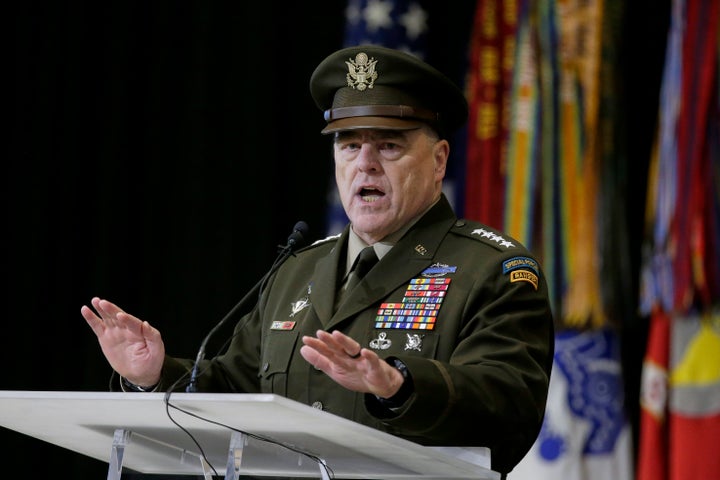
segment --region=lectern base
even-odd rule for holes
[[[121,429],[116,429],[114,433],[109,463],[107,480],[121,480],[123,460],[125,449],[130,441],[132,434],[131,430]],[[227,465],[224,480],[239,480],[240,472],[242,461],[243,449],[249,439],[247,435],[240,432],[234,431],[231,435],[229,446]],[[211,480],[216,473],[203,455],[198,458],[203,472],[203,476],[205,480]],[[320,476],[322,480],[330,480],[326,463],[321,458],[319,462],[320,472]]]
[[[129,443],[132,435],[132,431],[125,429],[116,429],[114,432],[109,461],[107,480],[120,480],[122,475],[123,461],[125,450]],[[201,456],[199,460],[203,473],[204,480],[212,480],[213,474],[215,473],[205,458]],[[228,469],[226,475],[225,480],[238,480],[240,463],[238,462],[236,468],[234,462],[231,469],[230,458],[228,464]],[[241,458],[241,453],[237,457],[233,452],[233,447],[234,443],[231,442],[231,450],[230,454],[234,458]],[[241,449],[243,443],[239,443]],[[184,452],[185,456],[190,452]]]

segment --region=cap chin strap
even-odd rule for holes
[[[430,122],[440,122],[440,114],[429,110],[405,105],[367,105],[361,106],[340,107],[326,110],[324,116],[326,123],[340,119],[354,117],[368,117],[373,116],[415,119]]]

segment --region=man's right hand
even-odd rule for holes
[[[165,354],[165,349],[160,332],[147,322],[125,312],[114,304],[106,300],[95,297],[90,301],[95,310],[87,306],[82,306],[81,313],[96,335],[103,353],[113,369],[131,383],[142,386],[152,386],[159,382]]]

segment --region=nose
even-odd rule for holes
[[[363,172],[374,171],[380,171],[379,153],[376,147],[371,143],[363,143],[359,153],[355,160],[358,169]]]

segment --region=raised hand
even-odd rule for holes
[[[358,342],[338,331],[329,332],[318,330],[315,337],[304,336],[300,352],[304,359],[326,374],[336,382],[349,390],[366,393],[371,393],[384,398],[389,398],[399,390],[403,382],[402,374],[396,369],[383,360],[372,350],[361,348]]]
[[[165,349],[160,332],[147,322],[127,313],[111,302],[97,297],[90,300],[93,308],[83,305],[80,312],[96,335],[103,353],[113,369],[119,374],[136,385],[147,386],[155,385],[159,381],[165,354]]]

